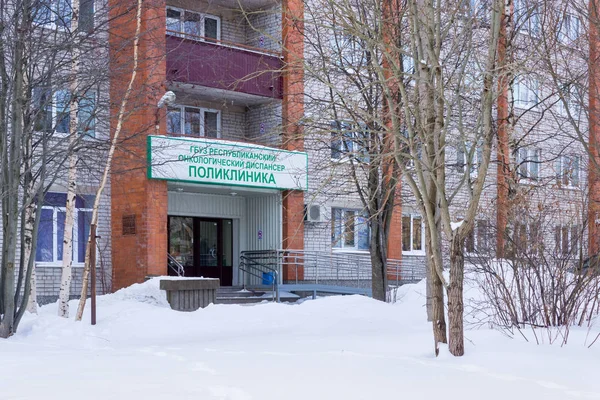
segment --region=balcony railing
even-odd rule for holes
[[[195,36],[178,32],[167,31],[166,43],[167,57],[167,79],[174,82],[190,84],[272,98],[282,98],[282,78],[281,71],[284,64],[279,53],[235,43]]]

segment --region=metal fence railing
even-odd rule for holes
[[[371,260],[369,254],[360,254],[348,252],[335,252],[292,250],[270,250],[266,251],[246,251],[241,253],[240,270],[246,273],[239,281],[250,286],[265,285],[275,278],[279,284],[321,284],[348,287],[370,287],[372,278]],[[417,282],[425,277],[425,265],[423,260],[413,258],[405,260],[387,259],[387,277],[390,285],[398,285]]]

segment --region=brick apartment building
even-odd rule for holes
[[[305,147],[303,119],[305,115],[305,46],[303,30],[304,4],[303,0],[261,0],[235,1],[147,0],[142,10],[142,33],[138,45],[139,58],[134,90],[130,93],[121,134],[122,144],[115,153],[110,186],[103,201],[99,243],[107,273],[112,277],[112,291],[142,281],[149,276],[172,274],[182,267],[186,276],[219,277],[223,286],[243,285],[257,278],[243,268],[244,256],[255,252],[281,250],[336,254],[351,260],[367,256],[369,235],[364,219],[360,199],[351,193],[326,197],[321,186],[325,172],[316,160],[324,151]],[[110,80],[110,132],[117,130],[119,110],[131,77],[136,20],[134,3],[108,0]],[[554,178],[562,163],[577,161],[577,171],[564,186],[551,192],[560,205],[573,203],[580,195],[586,179],[583,147],[575,145],[569,154],[555,154],[537,147],[530,135],[531,145],[520,152],[525,178]],[[424,222],[406,187],[402,185],[402,202],[396,205],[391,230],[388,258],[424,261]],[[489,246],[486,228],[489,220],[495,220],[497,169],[492,165],[482,205],[482,214],[469,247]],[[58,249],[38,274],[48,277],[39,295],[56,295]],[[548,117],[540,124],[533,115],[519,121],[518,130],[527,131],[534,123],[539,137],[558,128]],[[281,280],[303,279],[305,271],[292,262],[281,270]],[[456,147],[447,157],[456,157],[461,174],[464,170],[463,155]],[[530,88],[523,88],[517,101],[526,109]],[[170,90],[176,96],[159,108],[159,101]],[[570,227],[583,225],[570,219],[564,223]],[[82,223],[80,238],[86,238],[86,225]],[[54,246],[61,242],[54,227]],[[325,149],[326,157],[335,157],[332,149]],[[460,205],[454,207],[454,214],[460,217]],[[90,210],[81,202],[82,213]]]

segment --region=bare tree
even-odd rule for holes
[[[47,192],[54,186],[61,186],[65,180],[63,174],[70,154],[90,149],[91,153],[102,149],[103,141],[89,138],[79,134],[77,120],[80,115],[76,106],[68,111],[70,100],[84,97],[86,92],[106,81],[101,69],[96,66],[103,61],[86,56],[104,46],[94,39],[93,25],[83,36],[78,34],[83,28],[76,15],[74,24],[71,18],[73,10],[52,8],[47,2],[34,0],[18,1],[2,1],[0,5],[0,33],[2,37],[0,49],[0,133],[2,173],[0,177],[3,217],[3,248],[0,281],[0,336],[7,337],[14,333],[26,309],[35,311],[35,267],[39,226]],[[85,73],[77,74],[77,81],[86,83],[73,85],[68,72],[75,59],[78,66],[85,64]],[[69,114],[75,134],[66,137]],[[94,118],[96,110],[88,107],[89,118]],[[71,82],[70,92],[61,89],[67,82]],[[85,18],[92,19],[94,15],[89,11]],[[91,12],[89,0],[84,0]],[[67,229],[67,236],[73,229]]]
[[[434,304],[433,326],[437,352],[439,342],[444,342],[446,325],[443,310],[443,287],[448,291],[448,303],[450,351],[455,355],[463,355],[463,306],[464,242],[473,227],[488,172],[492,147],[496,132],[493,115],[499,78],[503,74],[498,55],[501,17],[504,13],[504,1],[495,1],[486,9],[471,9],[469,2],[432,2],[416,0],[401,3],[380,1],[322,1],[307,5],[307,39],[315,53],[314,59],[307,55],[307,73],[326,90],[310,89],[316,103],[327,106],[332,119],[341,120],[346,118],[373,128],[384,138],[392,138],[389,153],[383,150],[380,160],[391,154],[418,207],[425,219],[426,239]],[[464,154],[464,159],[457,177],[447,175],[450,163],[446,154]],[[451,268],[449,282],[443,275],[445,259]],[[460,223],[456,219],[455,208],[462,208]]]

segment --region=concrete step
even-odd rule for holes
[[[224,291],[218,291],[216,301],[217,304],[246,304],[259,303],[265,301],[273,301],[273,295],[271,291],[232,291],[226,290]],[[293,293],[286,292],[280,292],[280,301],[285,302],[294,302],[301,298]]]
[[[270,301],[270,299],[269,299],[256,296],[252,297],[217,297],[216,304],[254,304],[259,303],[265,301]]]
[[[227,298],[234,297],[232,298],[241,297],[252,297],[261,296],[266,292],[262,291],[239,290],[237,291],[228,291],[230,290],[224,291],[218,290],[217,293],[217,298]]]

